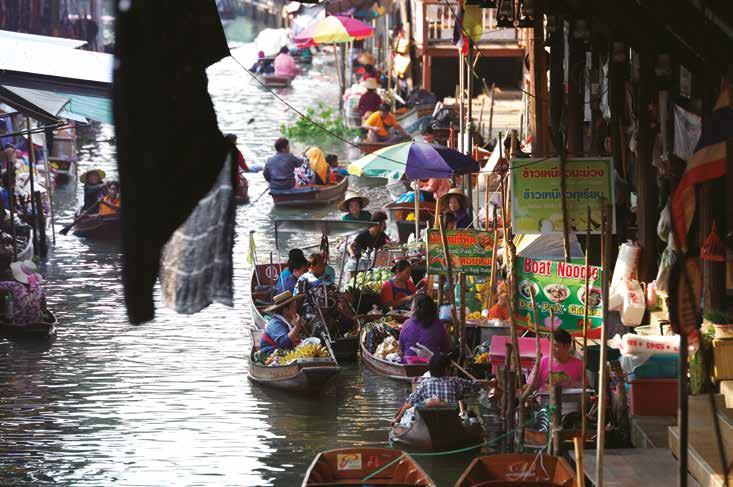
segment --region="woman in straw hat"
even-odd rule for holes
[[[84,208],[86,209],[98,202],[106,193],[106,185],[104,181],[106,174],[103,170],[94,168],[87,171],[80,176],[80,181],[84,186]]]
[[[42,312],[45,307],[45,295],[40,283],[41,277],[37,272],[37,268],[33,261],[12,262],[9,267],[9,273],[6,269],[0,283],[0,291],[11,292],[12,300],[11,310],[6,308],[5,313],[12,313],[12,320],[17,325],[25,325],[41,321]]]
[[[367,91],[360,97],[358,105],[358,110],[361,120],[363,121],[374,112],[378,110],[382,103],[382,99],[377,92],[378,84],[376,78],[370,77],[360,83]]]
[[[461,229],[467,228],[472,224],[472,219],[467,210],[467,199],[461,188],[453,188],[440,198],[440,205],[444,210],[446,212],[453,214],[456,222],[456,228]]]
[[[339,210],[345,213],[342,218],[343,221],[362,221],[367,222],[371,221],[371,213],[363,209],[368,205],[369,201],[368,198],[364,197],[353,191],[347,191],[344,200],[338,206]]]
[[[270,354],[277,349],[294,349],[300,342],[299,334],[303,328],[302,319],[298,313],[298,308],[300,300],[305,296],[301,294],[294,296],[289,290],[275,296],[273,304],[264,310],[267,313],[274,313],[272,317],[266,326],[261,338],[260,347],[260,353],[263,358]]]

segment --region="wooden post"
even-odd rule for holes
[[[49,200],[50,217],[51,221],[52,238],[52,242],[54,246],[56,242],[55,233],[55,218],[53,200],[53,194],[52,187],[50,179],[50,175],[49,158],[47,147],[46,136],[44,136],[43,141],[43,150],[45,171],[46,187]]]
[[[564,18],[561,16],[556,16],[557,31],[552,37],[550,64],[550,109],[551,127],[553,135],[553,142],[556,152],[560,152],[562,145],[557,145],[563,143],[562,138],[558,139],[557,135],[560,131],[560,125],[562,117],[564,68],[563,70],[564,46]]]
[[[39,233],[39,256],[46,257],[48,251],[46,229],[46,224],[42,202],[40,192],[34,192],[33,198],[35,201],[36,208],[40,209],[37,216]]]
[[[581,407],[581,427],[582,449],[585,445],[587,420],[586,410],[587,404],[586,396],[587,382],[587,351],[589,320],[589,283],[590,279],[589,252],[591,225],[590,221],[591,217],[591,208],[587,207],[587,221],[585,257],[584,301],[583,336],[583,350],[582,361],[583,365]]]
[[[680,335],[680,373],[685,375],[679,375],[678,393],[679,409],[678,425],[680,438],[678,456],[678,464],[677,487],[687,487],[688,465],[689,408],[688,407],[688,387],[689,383],[688,374],[688,342],[686,333],[682,332]],[[709,393],[710,401],[715,401],[714,394]],[[713,421],[717,427],[718,418],[714,416]],[[728,483],[726,478],[725,484]]]
[[[447,239],[445,231],[444,218],[441,216],[438,221],[439,223],[439,228],[444,255],[446,262],[446,275],[449,287],[449,297],[451,304],[452,320],[454,324],[458,323],[457,315],[455,305],[453,270],[449,251],[447,243]]]
[[[34,177],[35,165],[36,159],[32,139],[30,118],[26,117],[28,133],[29,169],[30,193],[31,207],[32,235],[34,247],[34,253],[39,250],[39,244],[37,232],[37,216],[36,212],[37,210],[34,196],[35,192]]]
[[[459,357],[458,362],[462,364],[465,357],[466,339],[466,275],[462,271],[459,275],[460,299],[459,322],[458,334],[459,352]]]
[[[576,475],[576,483],[577,487],[585,487],[584,456],[584,439],[575,436],[573,439],[574,451],[575,451]]]
[[[585,68],[586,64],[585,59],[585,53],[583,41],[574,39],[574,27],[571,26],[570,30],[569,53],[569,65],[567,93],[567,136],[568,152],[576,157],[584,153],[583,135],[584,118]]]
[[[567,199],[566,195],[567,189],[567,180],[566,175],[567,161],[562,133],[559,131],[555,131],[555,144],[558,148],[560,159],[560,180],[561,206],[563,229],[563,246],[565,262],[570,262],[570,257],[569,228],[570,224],[568,214]]]
[[[607,326],[608,318],[609,277],[608,272],[604,272],[602,278],[603,319],[600,342],[599,376],[598,416],[597,423],[596,466],[596,478],[595,487],[603,487],[604,481],[605,424],[606,420],[606,408],[608,384],[608,375],[606,371],[608,330]],[[601,217],[602,223],[601,245],[602,261],[602,268],[607,269],[610,264],[610,252],[611,248],[608,212],[605,201]]]
[[[559,418],[556,418],[556,391],[554,385],[553,371],[555,367],[554,340],[554,312],[550,310],[550,328],[549,332],[550,338],[550,343],[549,366],[548,382],[549,402],[551,407],[550,436],[553,439],[552,444],[551,455],[556,455],[559,453],[555,449],[555,443],[554,441],[556,428],[559,424]]]
[[[414,182],[415,186],[414,192],[415,198],[414,206],[415,218],[415,236],[416,242],[420,237],[420,185],[421,181],[419,179]]]
[[[497,213],[495,207],[494,211],[493,230],[492,257],[492,265],[489,280],[487,287],[487,309],[489,309],[493,304],[494,289],[493,289],[496,273],[496,255],[498,248],[498,234]],[[488,209],[487,211],[487,222],[488,220]]]
[[[489,129],[488,136],[489,142],[493,137],[493,121],[494,107],[495,87],[495,83],[492,83],[490,94],[490,102],[489,125]],[[501,143],[501,136],[499,136],[499,143]]]

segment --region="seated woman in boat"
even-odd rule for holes
[[[401,140],[409,138],[409,134],[403,129],[391,112],[391,108],[389,104],[384,103],[380,107],[379,111],[373,113],[363,123],[362,128],[368,130],[367,141],[371,143],[395,143]]]
[[[274,304],[263,310],[267,313],[273,313],[272,317],[266,326],[260,342],[260,355],[263,359],[270,354],[276,349],[294,349],[300,342],[299,334],[303,328],[302,320],[298,312],[299,301],[303,299],[303,295],[298,295],[294,296],[289,290],[283,293],[279,294],[274,297]]]
[[[370,221],[372,216],[371,213],[363,209],[369,204],[369,199],[353,191],[347,191],[345,198],[338,206],[339,210],[345,213],[342,218],[343,221],[362,221],[366,222]]]
[[[107,186],[107,193],[100,202],[99,207],[99,217],[109,217],[118,215],[121,209],[120,186],[119,182],[110,182]]]
[[[528,380],[528,387],[532,386],[542,392],[548,392],[548,387],[550,374],[552,372],[553,384],[569,388],[575,388],[580,387],[582,383],[583,369],[582,361],[571,353],[572,343],[572,337],[566,330],[558,330],[554,332],[554,361],[550,369],[550,357],[546,356],[541,359],[537,373],[536,382],[534,379],[534,369]]]
[[[278,278],[276,285],[276,293],[280,294],[286,291],[294,292],[297,281],[303,275],[308,272],[308,264],[304,257],[302,257],[302,251],[299,251],[301,255],[295,254],[288,260],[288,267],[284,270]]]
[[[331,285],[333,282],[331,277],[326,274],[327,263],[322,253],[314,253],[309,256],[308,263],[308,271],[298,279],[296,294],[311,288],[319,287],[323,285]]]
[[[12,292],[12,319],[15,325],[23,325],[41,322],[46,304],[45,294],[40,283],[42,278],[37,272],[37,266],[31,261],[14,262],[7,267],[7,261],[1,265],[5,270],[0,282],[0,291]]]
[[[301,70],[297,65],[290,53],[288,46],[283,46],[280,50],[279,54],[275,57],[274,64],[274,72],[275,76],[279,76],[293,78],[299,74],[300,74]]]
[[[93,206],[97,204],[100,199],[106,195],[106,185],[103,180],[106,175],[104,171],[100,169],[92,169],[87,171],[80,176],[80,181],[84,186],[84,200],[83,209],[85,210],[89,209],[94,210]]]
[[[391,424],[395,424],[401,420],[405,412],[417,405],[430,407],[435,406],[456,405],[465,398],[468,394],[480,392],[481,388],[486,388],[490,387],[490,381],[486,380],[479,381],[462,379],[457,377],[447,376],[450,363],[450,358],[437,352],[430,358],[428,368],[430,376],[422,380],[413,393],[409,395],[406,402],[398,412]]]
[[[418,354],[418,343],[434,353],[449,353],[451,349],[450,339],[443,322],[439,320],[437,306],[431,297],[421,293],[415,298],[413,316],[404,323],[400,333],[399,342],[400,351],[404,361],[409,364],[416,363],[425,363],[429,360],[423,354]]]
[[[360,83],[367,91],[360,97],[357,109],[362,123],[368,119],[371,114],[377,111],[383,102],[380,96],[377,92],[378,84],[375,78],[370,77]]]
[[[315,184],[324,185],[330,184],[330,167],[321,149],[317,147],[311,147],[305,151],[304,155],[308,162],[310,168],[315,175]]]
[[[461,188],[453,188],[440,198],[440,207],[446,212],[452,213],[456,221],[456,228],[461,229],[467,228],[471,225],[472,221],[471,217],[466,209],[467,207],[467,199]]]
[[[416,287],[412,280],[411,275],[412,268],[410,264],[407,260],[403,259],[397,262],[391,270],[395,277],[383,283],[380,295],[380,301],[383,307],[390,307],[395,310],[409,310],[414,296],[417,292]]]

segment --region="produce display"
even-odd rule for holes
[[[490,357],[488,352],[485,352],[475,356],[474,361],[475,364],[488,364],[490,361]]]
[[[389,269],[385,268],[374,268],[373,270],[357,274],[356,280],[357,288],[364,290],[368,290],[379,293],[384,282],[391,278],[391,273]]]
[[[293,350],[277,349],[265,359],[264,364],[268,366],[283,366],[291,364],[299,359],[320,358],[330,358],[330,355],[327,349],[321,344],[307,343],[297,347]]]

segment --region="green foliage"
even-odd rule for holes
[[[346,126],[342,117],[332,108],[328,107],[320,101],[316,107],[309,107],[305,112],[306,118],[298,117],[292,125],[281,124],[281,133],[285,136],[296,140],[307,141],[317,140],[326,138],[333,137],[322,129],[324,128],[336,135],[343,138],[351,138],[358,134],[357,130],[351,129]]]

